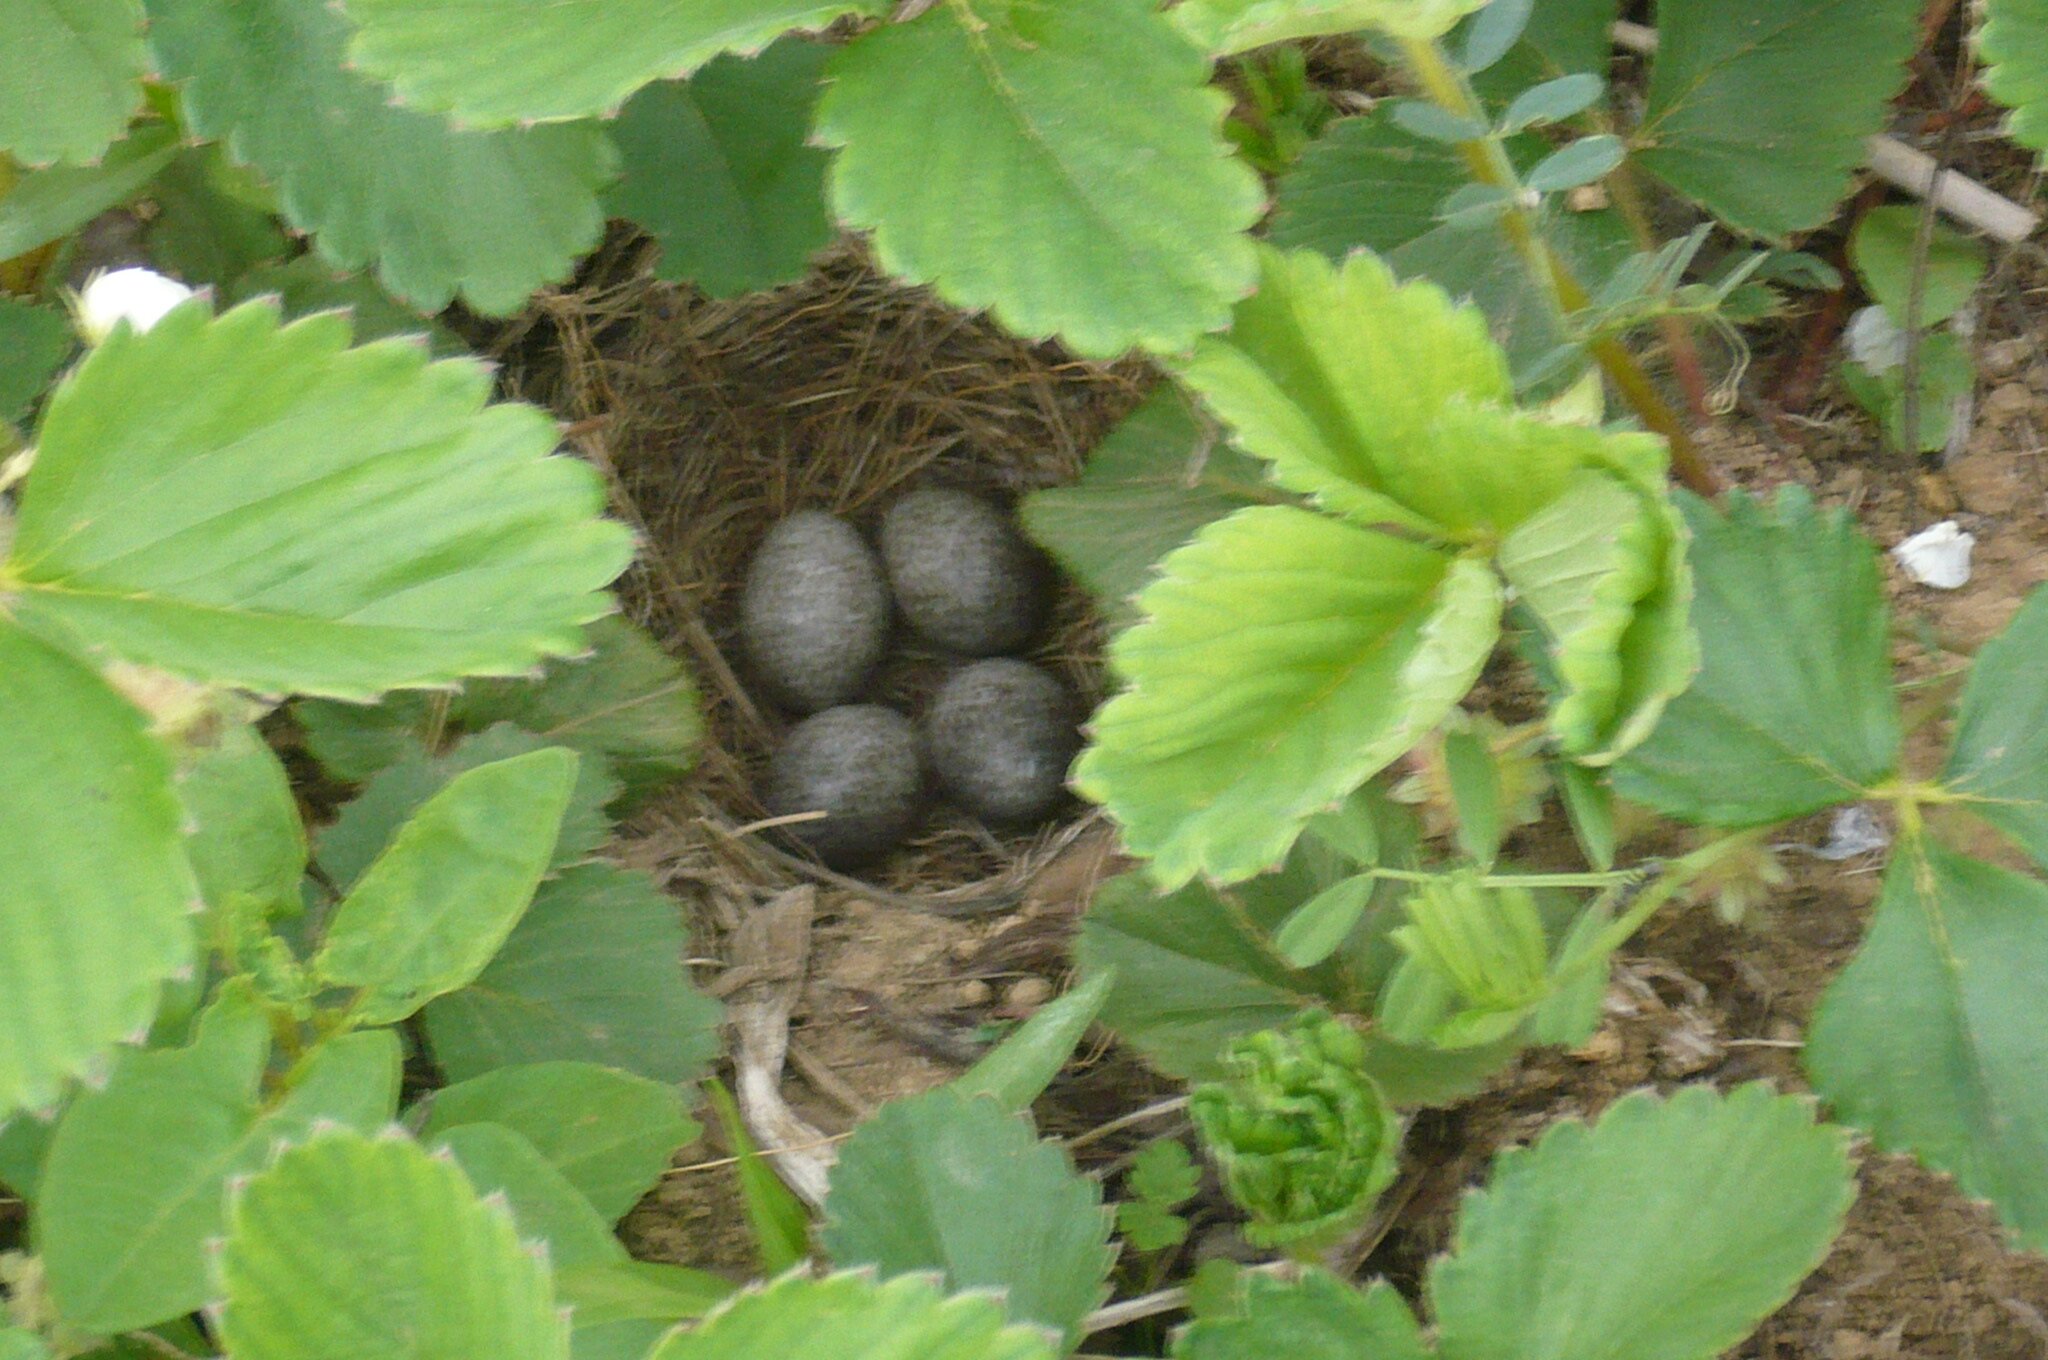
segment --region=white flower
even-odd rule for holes
[[[1953,520],[1944,520],[1903,541],[1891,551],[1911,579],[1920,584],[1941,589],[1956,589],[1967,583],[1971,575],[1971,554],[1976,540]]]
[[[74,310],[78,329],[90,345],[102,342],[120,321],[126,321],[138,332],[147,331],[172,309],[194,295],[194,289],[146,268],[132,267],[92,275],[76,300]]]

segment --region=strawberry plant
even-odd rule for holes
[[[616,1219],[694,1131],[674,1083],[694,1077],[711,1054],[714,1008],[688,986],[680,928],[652,882],[591,860],[630,777],[641,785],[686,765],[694,700],[673,665],[622,624],[600,618],[629,547],[583,465],[553,456],[552,426],[527,407],[488,403],[483,369],[400,340],[353,345],[338,314],[282,325],[276,306],[252,302],[216,317],[203,299],[160,309],[146,298],[110,327],[45,404],[4,524],[8,871],[1,897],[0,1176],[31,1205],[32,1272],[15,1280],[15,1316],[64,1354],[130,1332],[174,1334],[227,1288],[230,1305],[218,1324],[238,1355],[303,1343],[275,1335],[330,1264],[374,1294],[411,1281],[418,1327],[473,1339],[464,1290],[496,1289],[500,1322],[534,1345],[522,1306],[555,1317],[544,1273],[474,1187],[539,1199],[598,1260],[624,1262],[603,1215]],[[310,844],[284,765],[254,726],[281,696],[325,695],[309,712],[317,748],[363,793]],[[462,1169],[382,1143],[311,1137],[323,1127],[378,1137],[396,1116],[406,1043],[395,1025],[421,1015],[430,1054],[454,1082],[422,1113]],[[330,1261],[292,1252],[299,1304],[274,1294],[277,1224],[354,1210],[373,1239],[377,1204],[408,1217],[399,1252],[357,1278],[345,1236],[321,1240]],[[505,677],[460,694],[351,707],[386,691]],[[275,1190],[239,1197],[283,1142]],[[320,1322],[321,1345],[346,1344],[343,1321]],[[570,664],[596,620],[600,652]],[[232,1247],[214,1271],[207,1243],[225,1233]],[[415,736],[432,707],[435,749]]]
[[[1660,0],[1639,101],[1609,87],[1617,0],[690,0],[30,0],[0,54],[0,903],[0,1180],[27,1210],[26,1250],[0,1259],[0,1357],[340,1355],[1025,1360],[1069,1354],[1136,1313],[1107,1303],[1119,1251],[1164,1253],[1192,1234],[1204,1182],[1175,1134],[1139,1157],[1118,1210],[1027,1114],[1097,1018],[1192,1092],[1194,1134],[1266,1262],[1197,1279],[1173,1356],[1708,1357],[1738,1342],[1821,1260],[1852,1196],[1845,1133],[1763,1087],[1634,1094],[1500,1156],[1410,1300],[1326,1268],[1369,1234],[1401,1169],[1405,1112],[1464,1096],[1532,1045],[1580,1045],[1597,1024],[1612,955],[1671,900],[1711,886],[1733,903],[1785,822],[1858,802],[1888,810],[1895,839],[1869,936],[1819,1005],[1803,1060],[1833,1114],[1988,1200],[2019,1243],[2048,1248],[2048,1055],[2026,1001],[2047,961],[2048,831],[2040,595],[1973,662],[1939,766],[1909,763],[1874,551],[1803,494],[1699,500],[1715,481],[1630,343],[1657,326],[1700,413],[1717,398],[1687,365],[1688,329],[1760,315],[1840,201],[1918,42],[1916,0]],[[1171,379],[1100,447],[1079,485],[1035,495],[1026,520],[1115,621],[1109,698],[1072,776],[1143,865],[1101,889],[1076,946],[1083,979],[951,1085],[887,1104],[842,1143],[814,1226],[714,1084],[758,1238],[761,1282],[632,1261],[611,1229],[698,1131],[684,1094],[717,1052],[716,1008],[689,985],[676,909],[649,879],[598,858],[616,817],[689,767],[698,721],[689,683],[653,642],[608,614],[629,538],[538,411],[490,398],[489,376],[420,311],[508,314],[573,271],[615,215],[646,230],[660,275],[720,297],[792,281],[842,228],[862,233],[883,270],[1087,358],[1148,350]],[[1971,244],[1941,235],[1920,261],[1902,209],[1864,215],[1849,256],[1894,327],[1941,325],[1984,273]],[[2021,143],[2048,147],[2048,17],[2038,0],[1988,0],[1976,42]],[[79,227],[145,194],[147,252],[185,282],[113,275],[79,301],[83,357],[54,299]],[[1400,93],[1338,120],[1295,40],[1358,32]],[[1508,848],[1554,789],[1590,867],[1531,871]],[[1621,864],[1620,801],[1708,833],[1677,858]],[[1899,378],[1867,364],[1845,377],[1901,446],[1939,442],[1940,399],[1905,431]],[[1756,247],[1701,268],[1712,225],[1665,240],[1650,207],[1664,193]],[[351,795],[310,834],[280,734]],[[1974,377],[1931,331],[1919,370],[1934,399]]]

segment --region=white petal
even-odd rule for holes
[[[1971,555],[1976,539],[1952,520],[1944,520],[1903,541],[1891,551],[1911,579],[1920,584],[1942,589],[1956,589],[1967,583],[1971,575]]]
[[[94,275],[86,284],[76,303],[77,324],[88,343],[96,344],[104,340],[119,322],[126,320],[137,332],[148,330],[172,309],[195,294],[192,288],[146,268],[132,267]]]

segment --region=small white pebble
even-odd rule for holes
[[[1053,993],[1052,984],[1042,977],[1026,976],[1011,983],[1006,990],[1004,998],[1007,1007],[1018,1010],[1037,1007],[1050,999]]]
[[[196,295],[192,288],[146,268],[132,267],[92,275],[79,295],[75,306],[76,324],[88,344],[99,344],[125,319],[137,333],[149,330],[177,305]]]
[[[1971,576],[1971,556],[1976,540],[1953,520],[1944,520],[1908,538],[1893,549],[1892,554],[1916,583],[1940,589],[1956,589],[1966,584]]]

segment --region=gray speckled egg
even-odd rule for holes
[[[825,710],[798,724],[772,758],[763,792],[763,804],[774,817],[823,810],[825,819],[789,824],[783,832],[807,847],[829,866],[845,867],[878,857],[894,847],[917,824],[925,804],[924,766],[916,727],[900,713],[878,705],[848,705]]]
[[[855,698],[883,656],[890,622],[889,596],[878,561],[862,537],[848,523],[821,511],[804,511],[783,519],[764,539],[747,568],[741,606],[742,638],[753,672],[779,703],[808,714]]]
[[[1027,643],[1044,621],[1048,581],[1045,561],[995,503],[966,491],[933,489],[911,492],[895,504],[885,517],[880,534],[882,554],[899,608],[913,629],[939,648],[970,656],[984,656],[1013,651]]]
[[[1020,660],[1001,658],[968,664],[950,677],[931,702],[924,719],[926,751],[943,789],[965,808],[989,822],[1014,823],[1043,816],[1053,808],[1060,795],[1068,767],[1080,745],[1075,701],[1064,685],[1042,669]]]

